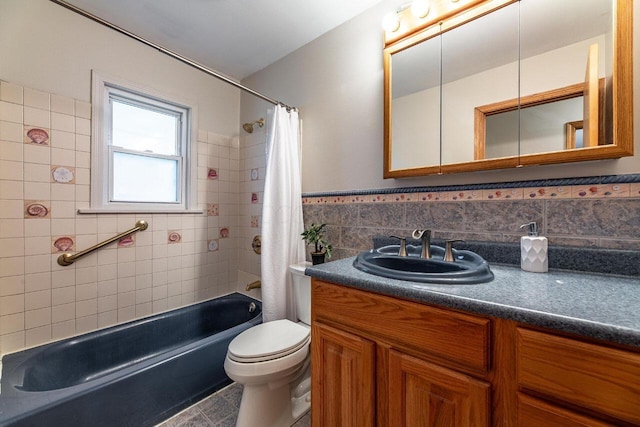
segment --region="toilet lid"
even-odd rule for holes
[[[288,355],[298,350],[308,344],[310,337],[310,329],[285,319],[268,322],[255,326],[243,332],[233,339],[229,345],[228,350],[228,354],[231,359],[240,362],[257,362],[270,360]]]

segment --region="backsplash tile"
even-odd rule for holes
[[[312,223],[327,223],[329,241],[333,245],[335,258],[347,257],[371,248],[373,237],[379,235],[395,235],[410,236],[412,230],[418,228],[431,228],[435,239],[463,239],[468,241],[517,243],[524,233],[518,228],[522,224],[533,220],[539,224],[541,234],[548,237],[550,246],[584,247],[640,250],[640,181],[640,175],[620,176],[620,182],[571,183],[559,185],[537,185],[488,184],[483,188],[452,190],[437,191],[422,191],[418,188],[355,192],[351,194],[327,195],[302,195],[305,225]],[[617,181],[616,177],[596,178],[592,181]]]

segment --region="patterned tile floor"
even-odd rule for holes
[[[242,394],[242,386],[238,384],[234,383],[204,399],[155,427],[234,427],[236,422],[238,410]],[[308,412],[307,414],[295,423],[292,427],[310,427],[310,416]]]

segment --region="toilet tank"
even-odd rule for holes
[[[300,321],[308,325],[311,325],[311,303],[310,299],[311,283],[311,278],[303,273],[307,267],[312,264],[308,262],[304,262],[299,264],[289,265],[289,271],[291,271],[294,301],[296,306],[297,317]]]

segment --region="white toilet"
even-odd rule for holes
[[[244,386],[236,427],[268,426],[273,427],[288,427],[310,409],[310,325],[311,321],[310,292],[310,277],[304,275],[305,268],[311,263],[302,263],[288,267],[292,275],[293,291],[299,323],[284,319],[267,322],[253,327],[243,332],[233,339],[229,346],[224,365],[225,370],[229,378]]]

